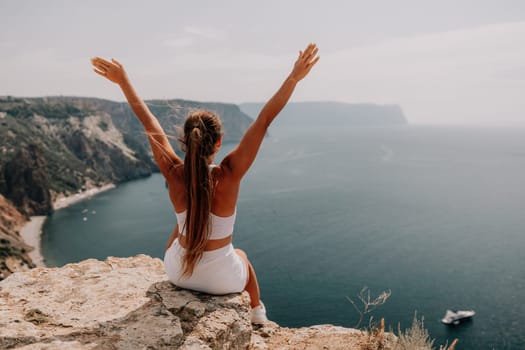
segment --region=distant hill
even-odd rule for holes
[[[400,126],[409,124],[400,106],[396,105],[360,104],[353,104],[338,102],[293,102],[287,104],[279,116],[276,122],[284,126],[291,126],[300,124],[311,126],[324,126],[328,125],[339,126]],[[256,117],[264,105],[264,103],[243,103],[239,105],[242,111],[254,118]]]

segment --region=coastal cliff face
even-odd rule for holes
[[[25,272],[15,273],[0,283],[0,348],[5,349],[179,349],[351,349],[365,349],[368,339],[366,334],[358,330],[326,325],[293,329],[280,327],[272,322],[253,328],[249,320],[249,297],[247,293],[215,296],[180,289],[169,282],[164,272],[162,261],[145,255],[140,255],[130,258],[118,258],[110,257],[103,261],[91,259],[59,268],[38,268]]]
[[[153,162],[138,150],[133,150],[124,143],[122,133],[112,124],[111,117],[103,111],[85,108],[81,109],[63,101],[50,102],[43,99],[4,99],[0,101],[1,124],[0,135],[2,142],[0,150],[0,193],[12,200],[17,207],[27,215],[46,215],[50,213],[53,200],[60,194],[66,195],[110,182],[118,182],[151,174],[154,167]]]
[[[13,158],[4,165],[4,183],[5,188],[4,193],[6,197],[10,198],[14,205],[22,212],[28,215],[33,214],[50,214],[52,210],[49,179],[46,167],[46,162],[39,147],[34,144],[30,144],[25,148],[19,149]]]
[[[20,213],[12,203],[0,194],[0,281],[16,271],[25,271],[36,266],[27,254],[32,248],[25,243],[19,234],[20,228],[27,222],[27,218],[21,213]]]

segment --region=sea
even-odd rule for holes
[[[436,347],[458,338],[457,349],[525,349],[525,128],[438,126],[411,125],[395,127],[272,127],[252,167],[242,182],[234,234],[234,245],[246,251],[256,270],[269,318],[282,326],[293,327],[327,324],[355,327],[364,312],[360,327],[366,328],[384,318],[386,326],[396,332],[410,327],[415,316],[423,322]],[[127,257],[142,253],[163,259],[166,243],[176,223],[163,176],[155,174],[150,177],[125,183],[90,199],[57,211],[45,222],[42,239],[42,250],[48,266],[59,266],[89,258],[104,259],[108,256]],[[452,327],[440,323],[447,309],[475,310],[476,314],[471,321]],[[372,300],[384,291],[392,293],[385,303],[366,313],[358,295],[366,287]],[[216,160],[220,161],[235,145],[224,145]]]

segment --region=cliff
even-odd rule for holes
[[[368,335],[358,330],[326,325],[294,329],[280,327],[272,321],[263,327],[252,328],[249,319],[249,297],[246,293],[221,296],[212,296],[178,288],[167,281],[161,261],[144,255],[128,258],[107,258],[104,262],[92,259],[58,268],[39,268],[13,274],[0,283],[0,348],[5,349],[176,349],[353,349],[365,349],[370,340]],[[385,346],[393,341],[387,333],[384,339]]]
[[[299,125],[308,126],[316,126],[320,127],[325,126],[333,127],[342,126],[403,126],[408,124],[407,120],[400,106],[396,105],[360,104],[354,104],[338,102],[292,102],[287,104],[280,114],[275,123],[284,126],[295,126]],[[262,103],[244,103],[240,105],[241,110],[252,117],[256,117],[264,104]]]
[[[32,248],[24,242],[19,234],[21,228],[26,223],[27,219],[23,214],[19,212],[11,202],[0,194],[0,280],[1,280],[13,273],[19,271],[25,271],[36,266],[27,254]]]

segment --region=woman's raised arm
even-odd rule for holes
[[[295,63],[292,71],[276,93],[265,105],[254,122],[250,126],[245,133],[237,147],[230,152],[224,159],[221,165],[224,169],[228,171],[237,179],[241,179],[254,161],[263,139],[269,126],[286,104],[291,96],[298,82],[306,76],[319,59],[317,46],[314,44],[309,44],[304,52],[300,50],[298,59]]]
[[[170,168],[175,165],[182,163],[182,160],[175,153],[163,129],[155,116],[152,114],[147,106],[134,89],[122,65],[115,59],[109,61],[95,56],[91,61],[94,67],[94,71],[98,74],[119,85],[125,96],[130,106],[144,127],[153,152],[154,157],[161,172],[167,180]]]

